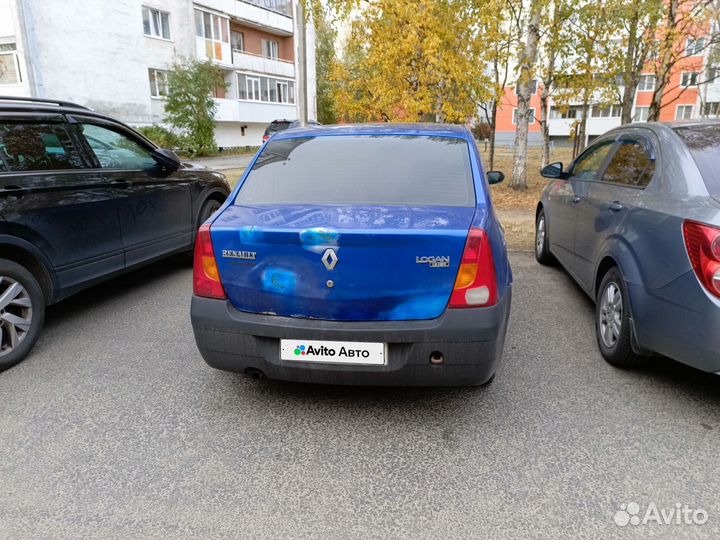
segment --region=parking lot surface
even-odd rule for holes
[[[515,280],[512,311],[504,361],[494,383],[485,388],[419,389],[323,387],[253,380],[208,368],[195,348],[189,318],[191,270],[185,259],[169,260],[92,289],[49,309],[45,331],[29,359],[0,376],[0,538],[235,538],[239,537],[370,538],[405,537],[442,538],[717,538],[720,531],[720,476],[717,471],[720,442],[720,378],[660,358],[639,371],[620,371],[604,363],[596,347],[592,304],[562,270],[537,266],[529,253],[512,253]],[[641,518],[650,504],[669,512],[677,503],[707,512],[706,524],[615,524],[616,513],[633,501],[639,505]]]

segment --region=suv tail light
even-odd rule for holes
[[[209,223],[201,226],[198,232],[195,245],[193,271],[193,287],[195,295],[203,297],[221,299],[226,299],[227,297],[221,282],[212,244]]]
[[[686,220],[683,226],[685,243],[689,258],[696,275],[705,288],[716,297],[720,297],[720,228]]]
[[[262,138],[263,143],[265,142],[269,139],[269,135],[265,134],[264,134]]]
[[[458,308],[485,307],[494,305],[498,302],[497,281],[491,245],[488,236],[484,230],[477,228],[471,228],[469,232],[454,288],[450,299],[449,308]]]

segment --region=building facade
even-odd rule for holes
[[[663,97],[659,121],[669,121],[720,117],[720,79],[717,66],[710,62],[710,49],[692,39],[688,39],[685,48],[685,55],[675,66]],[[548,125],[551,142],[555,145],[572,145],[571,135],[577,122],[581,119],[582,107],[579,102],[559,108],[551,98]],[[514,145],[516,126],[517,96],[515,88],[506,87],[504,98],[499,104],[497,115],[496,144],[501,145]],[[613,128],[621,125],[621,106],[595,103],[590,105],[586,126],[587,142]],[[656,82],[653,73],[642,74],[633,103],[633,122],[646,121]],[[542,146],[541,119],[541,103],[538,85],[535,81],[530,106],[534,114],[529,126],[528,145]],[[618,86],[616,95],[623,96],[623,88]]]
[[[220,147],[254,146],[261,144],[264,130],[273,119],[298,119],[297,80],[297,0],[94,0],[90,2],[78,0],[0,0],[0,95],[63,99],[81,104],[135,126],[149,125],[163,122],[168,69],[184,58],[209,59],[223,70],[227,89],[218,88],[214,96],[218,104],[215,137]],[[316,118],[314,31],[311,24],[307,26],[308,117]]]

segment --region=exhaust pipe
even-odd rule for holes
[[[260,370],[256,368],[249,368],[245,370],[245,374],[254,380],[260,380],[265,378],[265,377],[264,373]]]
[[[442,353],[438,351],[435,351],[430,354],[430,363],[434,365],[440,365],[444,363],[444,357]]]

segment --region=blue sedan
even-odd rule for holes
[[[200,230],[196,245],[191,317],[197,345],[207,363],[219,369],[294,381],[345,384],[416,385],[476,385],[491,382],[501,358],[509,314],[512,280],[503,235],[490,200],[488,184],[503,180],[500,171],[485,173],[473,138],[466,128],[446,125],[387,125],[327,126],[278,132],[263,146],[225,205]]]
[[[536,258],[542,265],[558,261],[596,302],[596,334],[601,355],[611,364],[622,367],[636,366],[649,356],[661,354],[705,371],[720,373],[720,121],[670,124],[648,123],[617,128],[597,139],[566,169],[559,163],[549,164],[541,173],[552,180],[544,191],[536,213]]]

